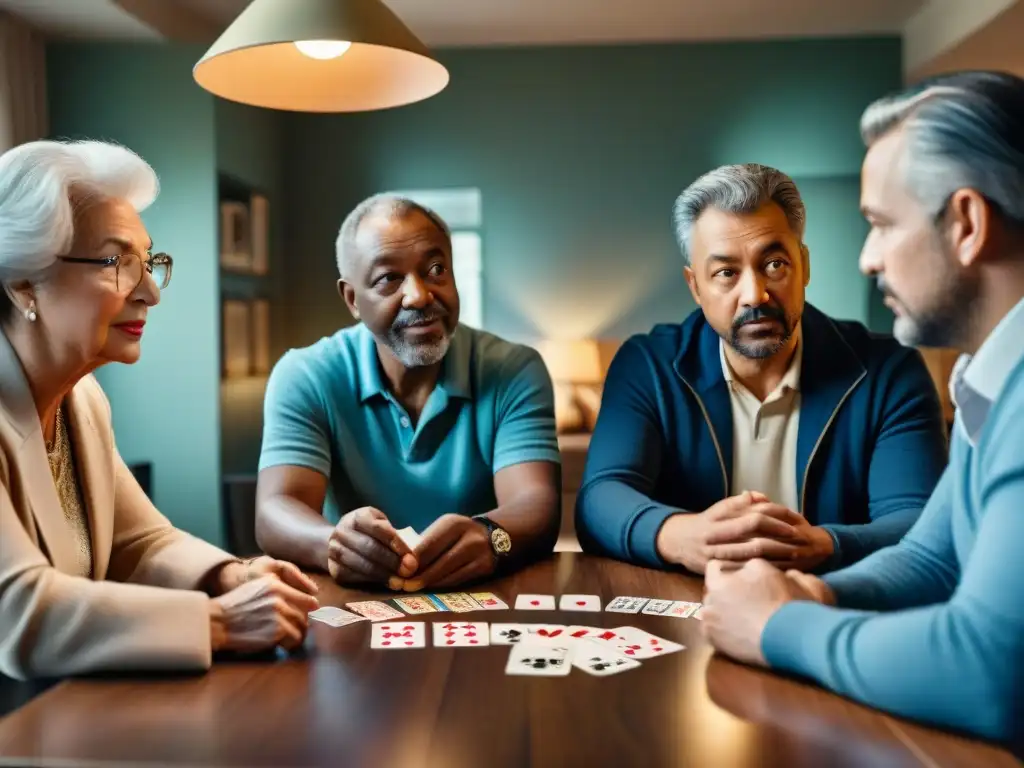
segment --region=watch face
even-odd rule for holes
[[[507,532],[502,529],[494,529],[491,534],[491,539],[492,545],[495,551],[500,554],[507,554],[511,548],[511,539]]]

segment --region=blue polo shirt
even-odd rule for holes
[[[260,470],[281,464],[311,468],[329,478],[324,514],[331,523],[353,509],[370,505],[383,511],[396,528],[411,526],[419,532],[445,513],[476,515],[496,508],[493,474],[515,464],[542,461],[559,463],[551,378],[537,351],[461,325],[455,331],[436,384],[415,426],[386,386],[372,334],[360,323],[304,348],[288,351],[275,366],[266,389]]]

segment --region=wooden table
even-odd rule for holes
[[[903,722],[812,687],[713,657],[696,620],[600,613],[490,611],[463,615],[484,621],[638,626],[686,645],[686,651],[645,662],[641,668],[601,679],[574,669],[568,678],[507,677],[504,672],[509,647],[375,651],[369,648],[369,621],[337,629],[315,622],[301,654],[256,661],[221,661],[206,676],[140,676],[64,681],[0,720],[0,765],[335,766],[378,768],[513,766],[776,766],[952,766],[997,768],[1019,764],[1007,753],[995,747]],[[489,587],[511,603],[517,593],[599,593],[605,601],[619,594],[700,601],[701,581],[565,552]],[[322,582],[321,603],[338,605],[365,596]]]

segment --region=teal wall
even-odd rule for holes
[[[268,275],[257,277],[224,273],[221,277],[221,291],[243,298],[268,297],[271,305],[271,360],[276,361],[283,352],[286,342],[286,319],[284,313],[285,280],[288,264],[286,259],[283,217],[285,199],[282,114],[274,111],[258,109],[220,99],[215,99],[217,166],[219,171],[266,195],[270,204],[270,267]],[[221,420],[221,461],[224,474],[246,474],[256,471],[262,436],[262,409],[266,378],[222,381],[220,402]]]
[[[158,172],[162,189],[157,202],[142,215],[156,247],[175,257],[173,281],[149,316],[141,361],[133,366],[110,365],[97,374],[112,403],[116,439],[126,462],[153,462],[155,504],[177,525],[214,543],[222,543],[219,484],[220,456],[218,397],[218,365],[219,307],[218,302],[215,111],[214,99],[192,83],[191,66],[203,52],[200,48],[120,44],[62,44],[49,46],[47,60],[49,100],[52,134],[57,137],[106,139],[120,142],[141,154]]]
[[[869,321],[869,283],[858,274],[856,261],[866,230],[857,206],[862,147],[856,125],[867,102],[901,84],[901,48],[897,38],[720,44],[467,50],[440,52],[453,77],[447,90],[424,103],[382,112],[342,115],[289,115],[287,121],[288,243],[296,258],[289,262],[289,345],[305,345],[351,321],[334,289],[333,242],[342,218],[362,197],[385,189],[466,186],[482,189],[486,327],[500,334],[527,341],[548,336],[621,336],[649,330],[655,322],[680,321],[694,306],[686,288],[669,218],[673,199],[696,176],[719,164],[754,161],[774,165],[792,175],[805,193],[810,217],[807,237],[813,261],[809,299],[839,317]]]
[[[485,325],[499,334],[529,342],[547,336],[624,336],[683,318],[692,308],[671,228],[670,209],[676,194],[697,175],[721,163],[756,161],[778,166],[795,177],[807,200],[812,266],[809,299],[836,316],[859,319],[886,331],[892,320],[856,267],[866,228],[856,209],[862,148],[856,129],[860,112],[871,99],[901,84],[899,40],[864,38],[789,42],[440,51],[453,79],[443,94],[420,104],[372,114],[306,115],[257,110],[213,98],[193,83],[190,69],[203,50],[192,46],[65,44],[50,46],[48,62],[53,133],[118,140],[138,151],[158,169],[164,191],[144,218],[157,244],[177,257],[174,282],[150,317],[143,359],[137,366],[103,368],[99,376],[112,401],[119,444],[126,460],[154,462],[156,503],[175,523],[212,541],[221,542],[219,474],[255,471],[262,427],[263,380],[220,383],[220,290],[262,292],[272,299],[272,355],[312,342],[352,321],[335,290],[334,240],[342,218],[360,199],[376,191],[397,188],[479,186],[484,197]],[[271,201],[272,277],[257,284],[219,275],[216,196],[218,171],[266,191]]]
[[[869,319],[868,323],[872,330],[881,333],[892,334],[894,325],[895,317],[892,311],[884,303],[884,297],[880,291],[873,289],[871,293],[869,305]]]

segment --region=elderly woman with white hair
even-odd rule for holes
[[[144,323],[171,278],[172,257],[155,253],[139,213],[157,197],[158,181],[153,169],[129,149],[107,143],[39,141],[19,146],[0,156],[0,625],[0,672],[19,678],[64,676],[105,670],[199,670],[209,668],[215,650],[247,652],[302,644],[309,611],[317,607],[315,584],[292,564],[264,557],[245,562],[175,528],[155,509],[119,455],[112,435],[110,405],[91,372],[108,362],[133,363],[139,359]]]

